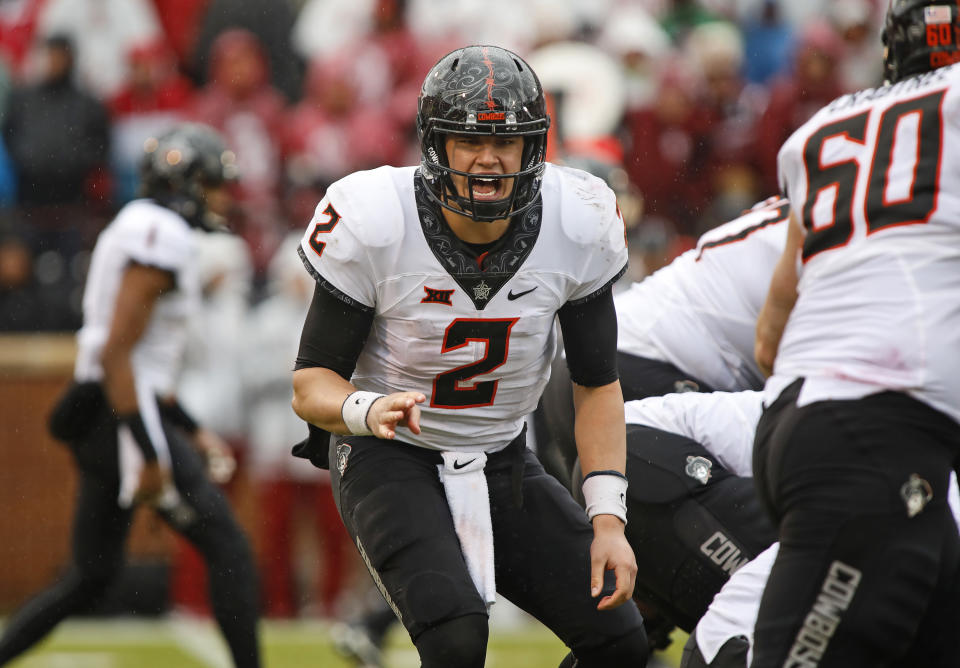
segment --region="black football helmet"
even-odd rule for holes
[[[549,119],[542,87],[537,76],[526,62],[514,53],[500,47],[477,45],[460,49],[446,55],[428,72],[422,87],[418,103],[417,128],[421,150],[420,178],[429,196],[442,207],[468,216],[477,221],[494,221],[515,215],[531,207],[536,201],[542,183]],[[492,202],[476,202],[472,196],[473,182],[478,176],[455,170],[449,166],[445,146],[445,136],[451,134],[524,136],[521,171],[499,175],[482,175],[484,180],[515,179],[509,197]],[[469,198],[458,195],[451,177],[454,173],[467,178]]]
[[[960,10],[956,1],[906,0],[890,0],[882,35],[882,40],[885,47],[884,60],[884,75],[887,82],[894,83],[907,77],[932,70],[953,63],[960,62]]]
[[[179,214],[192,225],[209,231],[224,229],[223,219],[206,209],[205,189],[237,179],[236,155],[227,146],[220,134],[209,126],[198,123],[181,123],[157,137],[148,138],[144,144],[144,153],[140,165],[140,194]]]

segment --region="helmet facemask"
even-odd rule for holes
[[[514,216],[534,206],[539,192],[543,174],[549,118],[546,114],[542,90],[532,70],[513,53],[497,47],[468,47],[444,57],[428,74],[421,93],[417,121],[421,147],[420,175],[429,197],[441,207],[477,221],[493,222]],[[450,134],[504,137],[524,137],[520,171],[503,174],[474,174],[460,171],[450,167],[445,140]],[[477,181],[493,181],[498,185],[508,179],[514,180],[508,196],[494,201],[477,201],[473,195],[473,188]],[[465,178],[467,196],[459,194],[453,179],[455,175]]]

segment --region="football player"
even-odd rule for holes
[[[260,666],[257,626],[259,604],[252,551],[227,502],[208,475],[224,482],[232,472],[233,459],[226,444],[213,432],[196,424],[174,399],[178,365],[183,356],[189,315],[200,305],[200,280],[193,261],[195,230],[222,229],[219,212],[230,199],[226,183],[236,171],[233,156],[213,129],[197,124],[183,124],[148,142],[141,166],[143,198],[128,203],[101,233],[94,249],[84,293],[82,329],[78,332],[75,381],[52,412],[50,433],[69,444],[79,470],[79,492],[74,514],[71,563],[64,578],[34,598],[10,618],[0,639],[0,664],[6,663],[36,643],[66,617],[99,600],[123,567],[125,542],[136,505],[148,505],[199,550],[207,564],[213,612],[238,667]]]
[[[773,269],[785,245],[789,203],[783,198],[773,197],[760,203],[743,215],[702,235],[695,247],[676,258],[670,264],[615,296],[618,324],[618,365],[625,401],[675,392],[723,390],[727,391],[760,390],[764,379],[753,356],[756,320],[765,299]],[[576,455],[570,416],[572,405],[564,362],[557,360],[542,399],[542,419],[536,422],[538,452],[550,471],[567,482]]]
[[[353,174],[330,186],[307,229],[299,252],[318,285],[304,328],[294,378],[294,410],[314,428],[303,453],[322,464],[326,447],[319,428],[337,434],[328,455],[337,507],[377,586],[413,639],[423,666],[483,666],[488,634],[488,609],[498,592],[542,621],[569,647],[579,666],[637,666],[646,663],[647,645],[640,614],[629,601],[637,565],[625,536],[625,435],[622,397],[616,371],[616,321],[611,288],[627,266],[624,230],[612,192],[599,178],[544,162],[548,118],[540,82],[518,55],[494,46],[468,46],[444,56],[427,74],[420,94],[417,119],[422,155],[419,167],[383,168]],[[546,382],[555,348],[554,319],[558,315],[565,339],[576,408],[577,447],[583,467],[587,514],[524,446],[524,416],[532,412]]]
[[[626,403],[627,441],[628,512],[631,519],[625,533],[636,555],[638,570],[634,599],[642,609],[651,647],[666,647],[674,625],[690,633],[714,597],[731,575],[771,544],[777,537],[756,495],[751,468],[752,438],[762,408],[758,391],[673,393]]]
[[[960,139],[960,66],[958,4],[917,0],[893,0],[888,8],[884,30],[886,85],[840,97],[819,111],[784,144],[779,153],[779,178],[793,208],[787,243],[758,324],[757,357],[761,367],[775,372],[766,385],[765,413],[758,426],[754,468],[761,499],[779,523],[781,545],[764,592],[756,626],[753,666],[960,666],[960,538],[947,503],[948,478],[960,459],[960,308],[960,155],[950,148]]]
[[[668,265],[617,295],[615,301],[618,317],[618,358],[625,400],[690,390],[731,392],[762,388],[764,379],[752,354],[756,320],[765,298],[770,277],[785,244],[789,204],[784,198],[771,197],[740,216],[703,234],[694,248],[681,254]]]

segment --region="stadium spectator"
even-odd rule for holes
[[[494,44],[525,54],[537,46],[541,41],[536,29],[537,25],[536,15],[538,2],[517,3],[512,0],[489,0],[483,4],[470,0],[409,0],[408,16],[411,28],[420,40],[440,40],[441,44],[460,43],[467,39],[477,44]],[[560,12],[567,11],[562,2],[549,2],[548,6]]]
[[[35,42],[35,35],[39,14],[46,0],[20,0],[22,1],[0,3],[0,59],[14,74],[19,75]]]
[[[162,31],[150,0],[45,0],[38,22],[37,31],[40,36],[67,35],[74,45],[76,54],[76,72],[79,84],[105,102],[118,92],[125,83],[129,74],[127,56],[131,49],[138,45],[162,39]]]
[[[47,37],[40,48],[40,59],[44,66],[36,83],[18,86],[12,91],[3,126],[4,141],[16,171],[18,204],[26,221],[38,236],[38,250],[55,250],[69,258],[85,245],[84,233],[90,232],[91,213],[107,202],[102,179],[107,161],[109,138],[109,122],[105,107],[96,99],[76,86],[73,81],[73,46],[68,36]]]
[[[403,126],[394,119],[387,106],[364,105],[359,101],[358,71],[353,67],[354,61],[348,57],[314,62],[309,68],[302,100],[289,110],[282,137],[285,160],[285,175],[290,183],[315,186],[321,197],[327,186],[354,171],[371,168],[379,164],[400,165],[406,159],[408,151],[408,137]]]
[[[205,15],[210,0],[152,0],[159,22],[166,37],[166,41],[174,53],[179,69],[184,72],[192,72],[194,53],[202,21]]]
[[[210,594],[215,615],[237,667],[259,667],[257,577],[250,548],[226,501],[207,476],[221,480],[232,474],[229,448],[215,433],[197,424],[176,401],[176,377],[181,362],[188,318],[197,306],[200,288],[192,262],[194,227],[213,230],[222,220],[208,195],[222,189],[235,167],[221,139],[208,127],[181,125],[149,146],[144,159],[144,196],[124,207],[98,238],[84,296],[84,324],[77,337],[78,350],[73,383],[55,406],[50,419],[50,434],[69,445],[79,470],[79,493],[74,513],[72,559],[64,577],[25,605],[9,619],[0,638],[0,665],[31,648],[65,618],[102,597],[124,563],[124,546],[136,506],[152,507],[169,526],[192,541],[204,555],[210,570]]]
[[[628,110],[624,118],[625,146],[625,167],[632,181],[640,190],[644,198],[647,213],[669,220],[681,234],[692,234],[697,228],[700,214],[711,200],[712,195],[709,166],[709,114],[697,101],[697,74],[684,60],[676,59],[660,75],[656,99],[647,107]]]
[[[287,99],[272,85],[269,63],[262,45],[255,33],[236,27],[218,35],[211,48],[209,64],[209,81],[197,92],[190,110],[190,116],[221,131],[236,151],[240,177],[237,187],[237,196],[243,212],[243,226],[240,233],[250,247],[256,275],[262,275],[285,230],[278,222],[278,201],[282,164],[279,144]]]
[[[759,179],[753,160],[756,126],[768,99],[760,86],[747,83],[741,74],[744,61],[743,40],[736,26],[728,22],[714,21],[693,28],[689,33],[683,50],[699,74],[697,101],[707,114],[707,155],[704,160],[708,171],[712,196],[701,214],[700,225],[693,231],[698,235],[719,224],[736,217],[759,199]]]
[[[0,133],[0,208],[11,210],[15,209],[17,202],[16,168],[10,156],[6,146],[4,137]],[[2,127],[2,115],[0,115],[0,127]]]
[[[842,56],[839,64],[841,86],[845,92],[863,89],[880,85],[883,79],[882,57],[883,47],[879,36],[882,13],[875,11],[874,4],[869,0],[837,0],[831,4],[828,16],[844,43]]]
[[[291,34],[296,16],[296,10],[300,5],[299,0],[209,0],[201,20],[193,52],[192,73],[203,84],[209,83],[215,69],[212,63],[217,57],[217,43],[223,33],[239,29],[255,35],[265,61],[270,83],[288,100],[296,100],[302,87],[303,66],[304,62],[293,49],[291,43]]]
[[[719,20],[720,16],[706,7],[698,0],[669,0],[667,8],[660,16],[660,21],[663,27],[677,46],[683,46],[689,32],[697,26],[713,21]]]
[[[118,119],[133,115],[155,112],[181,112],[188,106],[192,93],[192,84],[178,72],[173,53],[163,41],[156,41],[135,45],[128,53],[130,73],[125,83],[109,101],[109,107],[113,118]]]
[[[628,109],[635,109],[647,106],[655,99],[659,79],[658,74],[671,49],[670,37],[650,14],[640,7],[631,5],[618,5],[612,9],[597,38],[597,45],[618,60],[621,66],[625,92],[625,104]]]
[[[413,145],[415,106],[423,74],[438,57],[449,50],[444,39],[433,36],[416,34],[408,22],[408,0],[374,0],[370,2],[341,3],[325,1],[306,4],[299,18],[295,35],[302,35],[303,43],[300,48],[310,63],[337,63],[352,74],[357,105],[389,116],[392,122],[404,135],[404,140]],[[312,84],[307,83],[304,89],[305,94]]]
[[[755,10],[749,13],[746,19],[741,20],[740,27],[743,33],[745,53],[744,74],[748,81],[756,84],[767,85],[776,77],[786,74],[790,71],[795,39],[795,28],[783,19],[780,0],[763,0]]]
[[[764,192],[779,192],[777,178],[777,154],[784,141],[819,109],[840,95],[842,91],[837,67],[842,55],[843,44],[833,27],[824,20],[807,25],[798,39],[792,72],[779,78],[772,82],[769,102],[757,125],[756,136],[756,158]]]
[[[74,331],[79,325],[79,310],[74,302],[77,297],[76,290],[72,290],[59,267],[51,267],[58,256],[48,251],[44,257],[37,258],[29,230],[12,223],[17,213],[9,212],[0,225],[0,331],[8,332],[55,331]]]
[[[41,48],[44,67],[36,83],[15,87],[11,94],[4,122],[4,138],[17,170],[18,186],[18,202],[23,205],[75,203],[83,200],[87,193],[85,189],[92,171],[104,163],[107,148],[108,120],[104,107],[94,98],[76,86],[73,81],[74,63],[73,44],[67,36],[58,35],[47,38]]]
[[[529,62],[538,74],[545,91],[556,103],[551,118],[557,129],[556,136],[559,146],[558,155],[579,151],[576,145],[593,144],[607,140],[613,140],[622,118],[625,106],[625,87],[619,63],[598,47],[581,42],[564,40],[552,42],[529,53]]]

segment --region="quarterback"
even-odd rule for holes
[[[647,645],[639,612],[629,604],[637,567],[626,537],[625,423],[616,363],[616,321],[611,288],[627,267],[624,231],[612,191],[597,177],[544,162],[548,124],[542,88],[534,72],[518,55],[494,46],[469,46],[446,55],[427,74],[419,98],[417,123],[422,155],[419,167],[377,169],[353,174],[330,186],[305,232],[299,253],[318,285],[304,327],[294,378],[294,410],[313,427],[310,458],[322,464],[327,446],[320,429],[336,434],[327,452],[339,511],[379,589],[416,644],[423,666],[484,666],[489,609],[497,591],[542,621],[572,650],[564,666],[637,666],[646,663]],[[533,411],[547,379],[556,344],[554,322],[558,315],[565,340],[576,405],[577,445],[585,476],[586,513],[525,447],[523,417]]]

